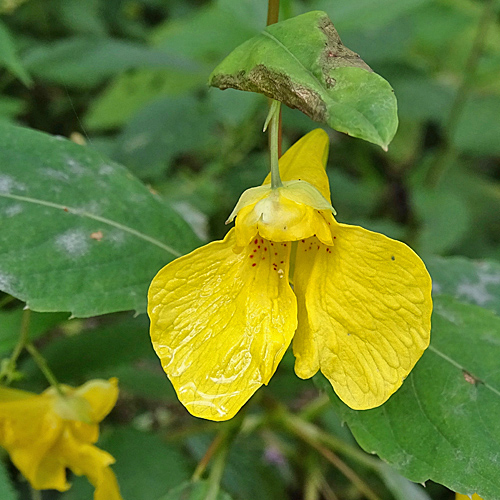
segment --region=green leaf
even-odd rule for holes
[[[169,492],[166,496],[163,496],[160,500],[206,500],[210,485],[209,481],[198,481],[196,482],[185,482]],[[231,500],[231,497],[226,493],[220,490],[214,500]]]
[[[493,313],[479,307],[458,302],[448,296],[435,297],[435,306],[430,346],[400,389],[383,406],[371,410],[357,411],[350,409],[339,400],[325,380],[322,384],[329,392],[333,405],[348,424],[359,444],[369,453],[375,453],[412,481],[423,482],[430,479],[458,492],[469,494],[476,492],[486,500],[494,500],[500,497],[499,453],[500,433],[500,372],[497,367],[500,356],[500,318]]]
[[[97,85],[107,78],[129,69],[136,68],[173,68],[184,71],[196,71],[196,67],[186,59],[143,45],[129,41],[116,40],[108,38],[81,36],[76,36],[43,45],[39,44],[26,54],[23,59],[23,63],[32,74],[52,82],[82,88],[88,88]]]
[[[314,11],[267,27],[262,33],[239,46],[215,69],[210,78],[210,84],[222,89],[231,88],[262,93],[302,111],[313,120],[326,123],[334,129],[379,145],[386,150],[397,129],[397,104],[392,88],[383,78],[372,72],[360,57],[343,45],[331,21],[324,12]]]
[[[169,261],[193,249],[200,242],[178,213],[151,192],[122,167],[108,161],[95,151],[62,139],[26,129],[0,124],[0,212],[3,216],[0,240],[0,289],[26,302],[33,311],[69,311],[75,316],[84,317],[122,310],[145,311],[147,286],[155,273]]]
[[[478,305],[484,308],[490,309],[500,316],[500,263],[492,261],[476,261],[461,257],[433,257],[424,260],[432,278],[434,295],[445,294],[450,295],[463,302]]]
[[[4,67],[23,82],[27,86],[31,85],[32,81],[30,76],[21,63],[18,58],[13,40],[5,24],[0,19],[0,67]]]
[[[18,496],[13,487],[10,480],[6,469],[3,463],[4,462],[0,462],[0,498],[3,500],[17,500]]]

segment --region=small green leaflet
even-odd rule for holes
[[[313,11],[267,27],[263,32],[239,46],[215,68],[209,79],[210,85],[223,89],[230,88],[261,93],[302,111],[313,120],[325,123],[337,130],[379,145],[386,150],[396,131],[398,123],[396,98],[389,83],[373,72],[358,55],[343,45],[338,34],[326,13],[319,11]]]
[[[70,311],[74,316],[85,317],[123,310],[145,311],[147,288],[155,273],[165,264],[199,245],[199,241],[189,226],[175,210],[151,192],[124,168],[106,159],[90,148],[80,146],[64,139],[6,124],[0,124],[0,209],[2,229],[0,233],[0,289],[24,301],[35,311]]]

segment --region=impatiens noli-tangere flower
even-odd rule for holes
[[[397,390],[429,344],[432,305],[430,277],[421,259],[405,244],[362,228],[339,223],[334,219],[325,167],[328,153],[328,135],[317,128],[292,146],[278,162],[282,182],[272,188],[269,175],[261,187],[249,189],[241,197],[230,219],[236,218],[235,225],[222,241],[214,241],[168,264],[154,278],[149,291],[149,310],[153,346],[180,400],[193,415],[212,420],[225,420],[233,417],[258,388],[268,383],[292,340],[296,374],[301,378],[310,378],[319,370],[325,375],[342,401],[353,409],[368,409],[381,405]]]
[[[117,380],[93,380],[76,389],[65,385],[60,386],[60,393],[53,386],[39,395],[24,391],[4,387],[0,387],[0,445],[8,451],[14,464],[28,480],[33,488],[38,490],[51,489],[66,491],[71,487],[66,478],[66,467],[77,475],[85,475],[95,488],[94,500],[122,500],[116,479],[109,465],[115,461],[111,455],[93,445],[97,441],[99,433],[98,423],[109,413],[115,404],[118,396]]]

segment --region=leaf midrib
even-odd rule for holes
[[[486,382],[483,381],[480,377],[476,377],[476,375],[468,370],[457,362],[436,348],[431,344],[428,349],[449,363],[453,366],[461,370],[461,371],[469,373],[476,378],[481,385],[483,385],[494,393],[498,396],[500,396],[500,391],[495,388]]]
[[[61,210],[67,213],[77,216],[94,220],[118,229],[133,235],[158,247],[168,252],[175,257],[180,257],[182,254],[171,247],[152,237],[139,231],[115,221],[80,209],[47,201],[29,197],[7,193],[0,193],[0,197],[11,199],[19,201]]]
[[[268,37],[282,48],[285,52],[291,56],[306,73],[309,74],[312,79],[316,81],[318,85],[324,92],[327,98],[332,102],[339,105],[339,102],[332,99],[328,93],[328,90],[310,70],[306,67],[302,63],[292,51],[277,38],[266,30],[261,33]],[[354,108],[351,108],[364,119],[376,134],[379,138],[381,142],[383,142],[381,137],[379,133],[374,126],[363,113]]]

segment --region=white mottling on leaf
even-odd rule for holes
[[[0,271],[0,290],[9,293],[12,291],[12,285],[14,281],[14,276],[8,273],[5,273]]]
[[[71,158],[68,158],[66,162],[69,170],[72,174],[78,177],[80,177],[85,174],[87,173],[87,169],[85,167],[75,160]]]
[[[5,174],[0,174],[0,193],[9,194],[14,190],[19,191],[25,191],[27,186],[17,181],[10,176]]]
[[[88,235],[79,229],[73,229],[65,232],[56,237],[56,246],[70,257],[73,258],[81,257],[87,253],[89,248],[89,240]]]
[[[68,174],[64,172],[50,168],[46,168],[41,171],[41,172],[44,176],[60,181],[69,182],[70,178]]]
[[[493,300],[494,296],[488,291],[488,285],[500,284],[500,274],[491,274],[484,272],[480,272],[478,275],[478,283],[465,282],[459,285],[457,289],[457,294],[459,297],[463,297],[471,301],[480,306],[484,306]]]
[[[445,319],[453,324],[458,326],[460,322],[454,314],[444,307],[440,307],[439,305],[436,305],[435,309],[438,314]]]
[[[7,207],[6,207],[4,212],[6,217],[12,217],[19,214],[23,212],[23,208],[22,205],[18,204],[14,204]]]
[[[435,281],[433,281],[432,284],[432,293],[438,294],[441,293],[442,289],[441,285]]]
[[[113,173],[114,171],[114,167],[111,165],[107,164],[103,164],[99,169],[98,173],[100,174],[98,175],[109,175]]]
[[[120,230],[115,230],[110,232],[107,236],[107,240],[111,242],[116,244],[116,246],[121,246],[125,242],[126,236],[124,232]]]

